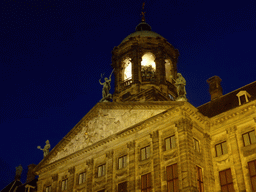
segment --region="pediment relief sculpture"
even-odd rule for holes
[[[74,137],[70,141],[63,149],[57,152],[56,156],[51,159],[49,163],[51,163],[55,161],[71,154],[95,143],[109,136],[125,129],[138,123],[142,121],[158,114],[164,111],[164,109],[154,110],[130,110],[132,109],[127,110],[121,109],[123,110],[115,110],[103,109],[98,112],[99,115],[86,122],[81,123],[84,125],[79,133]]]

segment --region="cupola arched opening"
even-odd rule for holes
[[[132,82],[132,67],[131,58],[129,57],[125,57],[123,61],[122,62],[123,69],[122,78],[123,81],[125,86],[130,85]]]
[[[156,69],[155,56],[154,54],[150,52],[146,52],[142,57],[141,66],[141,74],[142,82],[155,82],[156,78],[155,75]]]
[[[169,59],[165,59],[165,66],[166,80],[167,81],[171,83],[172,83],[172,82],[174,78],[174,69],[172,61]]]

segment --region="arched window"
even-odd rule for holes
[[[141,66],[141,71],[142,81],[155,81],[155,70],[156,72],[155,56],[150,52],[145,53],[142,57]]]
[[[166,59],[165,62],[165,66],[166,80],[170,82],[172,82],[173,76],[173,65],[170,59]]]
[[[127,57],[128,58],[124,59],[123,63],[124,69],[124,75],[123,77],[124,81],[130,80],[132,77],[132,69],[131,58]]]

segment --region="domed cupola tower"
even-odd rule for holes
[[[113,97],[113,101],[119,101],[123,102],[128,101],[166,101],[175,100],[177,96],[177,91],[175,85],[175,81],[177,74],[177,62],[179,54],[178,50],[173,47],[167,40],[160,35],[152,31],[150,25],[146,23],[143,14],[142,22],[136,26],[136,31],[125,38],[120,45],[114,48],[112,52],[112,67],[114,68],[115,82],[115,89]]]

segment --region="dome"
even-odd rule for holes
[[[151,31],[151,27],[148,23],[144,22],[142,22],[138,24],[135,29],[136,31],[133,33],[132,33],[125,38],[121,43],[123,43],[128,40],[129,40],[130,37],[140,36],[141,37],[155,37],[153,38],[159,37],[163,38],[162,36],[155,32]]]

